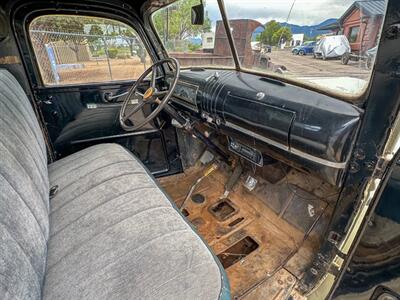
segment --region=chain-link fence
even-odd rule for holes
[[[30,37],[44,83],[48,85],[58,85],[82,83],[100,82],[118,80],[126,80],[138,78],[151,63],[150,59],[145,48],[137,36],[80,34],[76,33],[58,32],[38,30],[30,30]]]

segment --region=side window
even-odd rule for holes
[[[42,79],[44,84],[50,86],[103,82],[107,82],[137,79],[151,63],[148,53],[135,30],[126,24],[110,19],[85,16],[55,15],[39,16],[31,22],[29,28],[29,34]]]
[[[354,43],[357,42],[360,29],[360,27],[358,26],[353,26],[355,27],[351,27],[349,31],[348,38],[348,39],[350,43]]]

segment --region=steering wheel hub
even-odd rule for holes
[[[146,91],[143,96],[143,99],[146,100],[152,97],[155,91],[156,90],[152,87],[149,87]]]

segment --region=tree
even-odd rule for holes
[[[87,40],[84,34],[84,25],[87,18],[79,16],[75,16],[61,17],[56,15],[54,16],[49,15],[38,18],[32,23],[31,29],[35,30],[48,31],[55,32],[50,34],[45,34],[48,36],[42,41],[46,43],[62,40],[70,49],[74,51],[77,61],[79,61],[78,57],[79,45],[85,44]]]
[[[292,39],[292,33],[289,27],[283,27],[281,28],[273,34],[272,39],[273,45],[278,45]]]
[[[92,49],[93,47],[96,52],[104,43],[104,39],[103,37],[104,33],[101,27],[102,26],[96,25],[98,24],[93,24],[90,29],[89,33],[88,40],[90,42],[90,46]]]
[[[276,21],[274,20],[272,20],[267,23],[266,23],[264,31],[260,34],[260,39],[261,43],[269,45],[276,45],[276,44],[273,38],[274,34],[280,30],[281,29],[281,25]]]
[[[93,24],[90,29],[89,34],[89,35],[93,35],[100,36],[104,35],[104,33],[102,29],[99,25],[95,24]],[[96,39],[99,37],[95,37]]]
[[[124,40],[129,46],[130,52],[132,57],[134,54],[134,45],[138,42],[137,39],[136,35],[131,28],[127,28],[126,29],[121,31],[121,35]]]
[[[170,6],[162,9],[155,13],[153,20],[154,25],[162,40],[166,41],[170,39],[173,40],[182,40],[187,39],[190,37],[197,36],[202,33],[211,31],[211,21],[206,13],[205,21],[203,25],[191,25],[191,7],[195,5],[199,4],[199,0],[181,0]]]

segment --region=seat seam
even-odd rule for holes
[[[9,234],[9,235],[16,244],[21,251],[24,255],[26,259],[29,263],[31,267],[37,278],[38,282],[41,282],[40,277],[38,273],[33,265],[32,261],[31,260],[23,248],[20,244],[14,237],[2,221],[1,223],[5,229]],[[46,246],[46,243],[45,244]],[[39,285],[40,287],[40,284]]]
[[[47,173],[47,164],[44,164],[45,168],[43,168],[37,164],[39,163],[32,155],[31,150],[26,147],[26,146],[21,140],[14,132],[14,134],[21,143],[25,149],[31,159],[34,163],[35,166],[38,171],[40,178],[42,182],[42,184],[46,184],[46,178],[45,180],[43,173],[39,170],[44,169],[45,169]],[[3,145],[5,146],[4,142]],[[15,159],[15,156],[14,157]]]
[[[38,149],[44,159],[46,153],[43,153],[43,149],[41,145],[39,140],[40,136],[37,136],[32,127],[29,121],[28,121],[23,118],[19,118],[15,115],[14,110],[10,108],[10,106],[6,103],[11,103],[12,107],[17,111],[23,116],[25,116],[26,115],[17,108],[13,103],[12,99],[0,91],[0,94],[5,98],[9,100],[8,102],[4,101],[0,102],[0,103],[4,105],[6,109],[10,112],[15,119],[20,121],[24,121],[23,123],[19,122],[21,126],[25,133],[33,139],[38,147]],[[29,132],[25,129],[28,127],[29,128]],[[36,129],[40,130],[39,128]],[[41,131],[40,132],[42,135]]]
[[[17,163],[23,170],[26,175],[33,184],[32,185],[42,200],[42,201],[45,207],[46,212],[49,213],[49,207],[43,200],[48,198],[48,195],[46,194],[42,195],[42,192],[40,191],[38,186],[35,182],[30,175],[30,172],[27,171],[25,167],[25,166],[22,165],[15,156],[1,140],[0,141],[0,142],[4,147],[7,152],[12,156]],[[42,182],[42,184],[46,185],[47,184]]]
[[[52,182],[56,182],[57,181],[62,177],[69,173],[74,171],[98,159],[102,159],[104,157],[114,154],[118,153],[116,150],[115,152],[105,153],[107,154],[101,153],[101,155],[100,156],[92,158],[88,161],[86,161],[76,166],[72,169],[63,172],[57,173],[57,176],[52,176]],[[66,166],[64,166],[57,166],[57,168],[62,168]]]
[[[85,158],[88,156],[90,156],[94,150],[94,148],[98,148],[95,146],[91,146],[93,147],[86,148],[84,149],[69,155],[65,157],[60,160],[54,162],[49,165],[49,168],[54,168],[58,169],[63,167],[74,162],[74,160]]]
[[[35,162],[35,163],[38,168],[40,167],[36,164],[38,163],[42,163],[45,166],[47,166],[47,162],[42,159],[44,157],[39,157],[39,162],[36,161],[31,153],[31,151],[21,139],[19,134],[14,130],[14,126],[7,121],[6,120],[5,118],[0,119],[7,125],[8,125],[7,127],[16,137],[25,148],[28,152]],[[39,149],[39,150],[41,153],[41,149]]]
[[[146,187],[141,187],[139,188],[130,190],[119,195],[115,198],[111,199],[108,199],[98,204],[93,207],[88,211],[81,215],[77,218],[73,220],[65,226],[56,232],[50,235],[50,239],[51,238],[55,236],[69,226],[90,213],[94,210],[98,208],[107,203],[111,202],[120,198],[127,195],[132,192],[136,192],[144,189],[155,188],[153,189],[157,188],[153,186],[144,186]],[[140,200],[142,199],[138,199],[133,202],[141,201]]]
[[[184,228],[186,229],[182,229],[176,230],[161,234],[161,235],[147,241],[143,244],[133,249],[130,249],[122,254],[118,256],[111,262],[101,267],[104,268],[115,262],[115,261],[123,256],[127,253],[134,252],[136,252],[144,248],[158,240],[162,238],[169,237],[178,233],[188,232],[192,232],[193,231],[189,228]]]
[[[107,230],[133,217],[145,212],[158,209],[170,208],[170,206],[153,206],[140,211],[138,211],[133,214],[122,219],[115,223],[111,224],[100,232],[94,235],[88,239],[81,241],[79,246],[74,247],[57,261],[57,262],[48,267],[48,272],[52,269],[58,264],[66,257],[70,255],[78,250],[87,243],[89,242],[99,235],[103,233]]]
[[[54,210],[51,210],[49,216],[51,216],[56,212],[67,205],[72,202],[76,199],[83,195],[100,186],[107,182],[112,180],[117,179],[124,176],[139,174],[144,174],[142,173],[132,172],[128,172],[119,175],[115,177],[109,178],[103,181],[98,183],[87,190],[86,190],[68,201],[64,201],[63,204]],[[56,197],[55,199],[59,197],[59,193]]]
[[[21,124],[24,129],[24,130],[29,136],[29,132],[24,128],[28,127],[31,133],[35,139],[40,149],[42,150],[40,145],[39,143],[39,139],[40,135],[38,136],[34,130],[36,129],[31,127],[31,125],[35,126],[38,131],[39,129],[35,123],[37,120],[35,122],[35,119],[31,118],[30,113],[32,112],[27,111],[25,107],[23,107],[24,103],[20,102],[21,106],[16,106],[12,98],[0,91],[0,93],[4,98],[8,100],[9,101],[3,101],[1,102],[14,117],[18,117],[14,114],[14,110],[15,111],[24,117],[22,118],[17,118],[17,120],[23,121],[29,126],[23,126],[23,124]],[[14,96],[14,99],[18,97],[16,94],[12,93],[12,96]],[[8,106],[9,103],[12,107]],[[22,110],[20,109],[18,108],[22,108]]]
[[[93,170],[78,177],[73,179],[72,181],[64,186],[60,187],[63,189],[58,193],[63,192],[67,189],[72,185],[76,183],[81,179],[89,176],[93,174],[94,173],[101,171],[110,167],[115,164],[131,161],[132,160],[125,160],[123,161],[113,162],[96,169]],[[54,183],[57,184],[56,180]]]
[[[5,176],[4,178],[4,174],[0,174],[1,177],[5,179],[9,185],[16,193],[25,205],[29,210],[32,216],[33,216],[37,223],[39,227],[44,239],[47,241],[47,239],[42,227],[36,216],[33,212],[32,208],[29,206],[21,195],[17,190],[10,182]]]
[[[189,229],[183,229],[179,230],[176,230],[172,232],[165,233],[152,239],[148,241],[144,244],[140,246],[133,249],[129,249],[116,257],[110,262],[104,265],[100,266],[101,267],[94,270],[92,270],[92,273],[98,272],[98,271],[107,267],[113,263],[114,263],[119,259],[124,256],[128,253],[136,252],[147,246],[147,245],[156,241],[164,237],[184,232],[193,232]],[[88,266],[88,264],[86,265],[81,267],[80,269],[81,271],[84,267]],[[46,277],[48,273],[49,275],[49,270],[46,274]],[[57,283],[54,285],[58,285]]]
[[[195,265],[191,265],[190,267],[168,279],[168,280],[164,282],[160,285],[156,287],[152,288],[152,291],[150,295],[148,296],[152,296],[158,292],[160,288],[161,288],[166,285],[166,284],[179,277],[185,273],[195,268],[203,265],[210,264],[209,262],[203,262]]]

